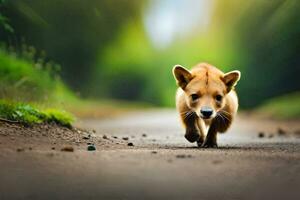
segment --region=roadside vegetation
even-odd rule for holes
[[[42,123],[50,123],[54,122],[61,125],[70,127],[75,118],[72,115],[60,108],[59,102],[72,100],[76,100],[75,96],[63,83],[57,75],[57,69],[58,71],[60,66],[50,61],[46,62],[44,58],[38,56],[34,48],[23,45],[21,51],[17,51],[11,48],[7,50],[3,45],[0,50],[0,96],[2,100],[0,102],[0,116],[2,120],[15,123],[16,122],[25,124]]]
[[[276,119],[300,119],[300,92],[295,92],[297,93],[294,93],[275,98],[269,100],[260,107],[258,108],[258,112],[268,117],[270,117]]]
[[[0,97],[11,100],[24,101],[37,101],[54,100],[58,101],[59,99],[74,98],[74,95],[66,87],[60,79],[57,73],[60,68],[58,64],[50,61],[46,61],[43,57],[37,54],[34,47],[23,45],[20,53],[11,47],[7,48],[3,47],[0,50],[0,82],[1,86]]]
[[[50,123],[54,122],[61,125],[70,127],[75,118],[69,112],[74,113],[74,115],[82,117],[104,117],[116,115],[135,109],[150,107],[147,103],[128,102],[119,100],[83,100],[75,95],[63,82],[60,78],[58,74],[60,66],[52,61],[47,61],[43,53],[38,53],[35,48],[23,44],[21,50],[15,50],[15,48],[2,46],[0,49],[0,82],[1,86],[0,91],[0,118],[14,123],[19,122],[24,124],[43,123]]]
[[[48,108],[43,110],[36,107],[30,104],[22,103],[17,103],[5,101],[1,100],[3,101],[0,101],[0,119],[1,121],[5,121],[11,123],[21,123],[26,125],[30,125],[38,123],[55,123],[62,126],[71,127],[73,120],[74,122],[74,117],[68,113],[62,110],[54,109],[50,109]]]

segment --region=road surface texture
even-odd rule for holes
[[[116,199],[182,199],[212,200],[229,199],[281,199],[300,199],[300,127],[299,122],[276,122],[269,120],[254,120],[253,116],[241,116],[237,118],[232,127],[226,134],[218,135],[219,149],[196,148],[195,144],[188,143],[183,136],[183,132],[176,114],[175,110],[159,110],[133,113],[115,118],[102,120],[92,119],[81,120],[77,125],[83,128],[95,129],[95,135],[109,140],[118,139],[122,144],[115,143],[113,148],[109,147],[109,143],[105,146],[96,147],[96,151],[90,152],[83,148],[70,152],[53,151],[48,149],[17,152],[5,147],[0,154],[0,200],[13,199]],[[133,146],[126,145],[131,142]]]

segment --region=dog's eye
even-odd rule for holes
[[[222,101],[222,98],[224,98],[220,95],[216,95],[215,98],[217,101]]]
[[[192,94],[191,97],[193,101],[197,100],[199,97],[199,95],[197,94]]]

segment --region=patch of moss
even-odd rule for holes
[[[42,112],[46,115],[46,121],[49,122],[54,122],[60,125],[64,126],[71,127],[72,122],[74,121],[74,117],[69,113],[65,111],[61,110],[53,109],[47,109]]]
[[[5,101],[1,100],[3,101],[0,101],[0,117],[3,119],[30,125],[30,124],[41,123],[55,123],[63,126],[70,127],[71,127],[73,120],[74,122],[74,117],[70,114],[64,111],[55,109],[48,109],[42,110],[35,107],[31,105],[22,103],[17,103]]]

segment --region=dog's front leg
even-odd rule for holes
[[[194,113],[187,116],[187,117],[185,116],[183,120],[183,122],[186,128],[185,137],[189,142],[194,142],[198,141],[201,137],[200,138],[200,133],[199,129],[197,125],[197,120],[198,122],[199,118],[196,114],[197,113]]]
[[[205,135],[207,130],[206,126],[204,122],[201,118],[198,118],[197,123],[197,124],[199,131],[200,136],[198,140],[197,139],[197,143],[198,147],[201,147],[204,141]]]

